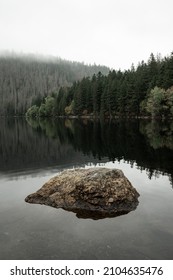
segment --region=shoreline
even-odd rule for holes
[[[97,115],[67,115],[69,116],[63,115],[59,115],[40,117],[39,116],[35,117],[28,117],[24,114],[25,115],[0,115],[0,118],[23,118],[35,120],[42,119],[79,119],[98,120],[116,120],[120,119],[127,120],[125,119],[131,120],[135,120],[133,119],[139,120],[150,120],[152,121],[157,120],[164,121],[169,120],[173,120],[173,117],[171,117],[167,118],[158,116],[158,117],[153,118],[150,116],[112,116],[107,116],[105,117]]]

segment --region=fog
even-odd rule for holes
[[[0,50],[49,55],[69,60],[105,65],[111,68],[124,70],[130,68],[132,63],[136,64],[142,60],[147,60],[151,52],[155,54],[160,53],[164,56],[169,54],[172,50],[173,41],[172,34],[172,14],[173,2],[170,0],[130,0],[132,1],[124,0],[82,0],[84,1],[76,0],[48,0],[0,0],[0,31],[1,41]]]

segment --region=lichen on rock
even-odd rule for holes
[[[66,210],[75,212],[78,218],[86,218],[99,219],[109,217],[115,217],[129,212],[136,209],[138,202],[139,193],[136,190],[125,176],[121,170],[117,169],[100,168],[94,167],[96,168],[66,170],[51,179],[46,183],[35,193],[31,194],[26,197],[25,201],[31,203],[43,204],[58,208],[62,208]]]

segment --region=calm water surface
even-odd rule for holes
[[[2,119],[0,129],[0,259],[173,259],[173,161],[173,125],[169,123],[152,123],[141,121],[115,121],[110,122],[66,120],[32,122],[28,123],[23,119]],[[98,220],[86,219],[78,219],[74,213],[41,205],[26,204],[24,200],[27,195],[37,190],[50,178],[62,170],[69,168],[80,167],[87,168],[91,166],[102,166],[122,169],[125,174],[140,194],[138,206],[136,210],[122,216]]]

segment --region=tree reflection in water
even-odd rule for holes
[[[1,118],[0,137],[0,170],[4,172],[30,168],[33,169],[44,168],[70,162],[81,164],[88,162],[119,161],[123,159],[133,165],[135,163],[139,169],[146,170],[149,177],[156,176],[160,174],[165,174],[169,176],[171,182],[173,182],[173,124],[168,122],[151,121],[143,120],[109,120],[103,121],[99,120],[79,119],[58,119],[54,120],[50,119],[30,120],[26,122],[24,118]]]

